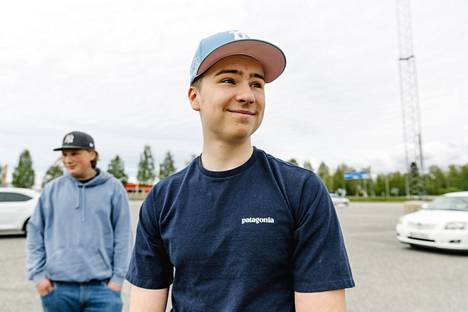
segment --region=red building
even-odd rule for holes
[[[127,183],[124,187],[128,193],[148,193],[151,189],[154,186],[151,184],[145,184],[131,183]]]

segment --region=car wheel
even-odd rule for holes
[[[27,236],[27,225],[29,221],[30,218],[26,219],[26,220],[23,225],[22,230],[24,234],[24,236]]]

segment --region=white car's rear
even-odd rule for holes
[[[26,229],[26,224],[33,212],[39,197],[39,193],[29,189],[5,187],[1,187],[0,190],[0,234],[5,234],[24,233]]]

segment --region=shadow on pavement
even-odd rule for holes
[[[406,248],[411,251],[418,252],[446,255],[459,256],[468,256],[468,250],[456,250],[444,249],[429,247],[413,245],[411,245]]]

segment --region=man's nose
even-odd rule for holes
[[[237,100],[242,103],[249,104],[254,103],[255,101],[255,96],[252,90],[250,85],[247,83],[243,83],[239,85],[239,88],[237,96]]]

